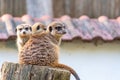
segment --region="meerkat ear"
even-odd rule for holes
[[[52,27],[50,25],[49,29],[50,33],[52,31]]]
[[[32,31],[32,28],[30,26],[30,31]]]

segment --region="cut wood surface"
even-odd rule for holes
[[[0,80],[70,80],[70,72],[66,70],[62,69],[54,68],[46,66],[29,65],[22,65],[17,63],[5,62],[4,62],[1,69],[1,78]]]

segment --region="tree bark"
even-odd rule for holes
[[[1,78],[0,80],[70,80],[70,72],[66,70],[62,69],[54,68],[47,66],[43,66],[31,65],[27,65],[23,64],[23,65],[17,63],[5,62],[4,62],[1,69]]]

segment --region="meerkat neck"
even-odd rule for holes
[[[60,38],[59,40],[58,38],[54,36],[49,33],[48,32],[49,37],[54,44],[59,45]]]
[[[55,36],[56,41],[57,40],[59,46],[61,43],[61,36]]]
[[[29,38],[30,37],[24,37],[26,38],[18,36],[17,38],[18,42],[22,45],[24,45]]]
[[[59,36],[55,36],[55,40],[56,40],[58,45],[60,45],[61,41],[61,38]]]

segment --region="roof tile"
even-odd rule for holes
[[[3,22],[4,22],[6,26],[5,26],[9,36],[11,36],[15,35],[14,28],[14,22],[12,21],[14,21],[12,16],[8,14],[6,14],[1,17],[1,18]]]
[[[0,33],[0,40],[7,40],[8,39],[8,35],[5,33]]]
[[[34,23],[31,16],[27,15],[23,15],[25,16],[21,16],[23,17],[21,18],[24,23],[27,23],[31,25],[34,24]]]
[[[67,27],[67,31],[70,35],[72,38],[78,37],[79,32],[74,26],[72,23],[71,18],[70,17],[65,15],[66,16],[62,16],[60,19],[61,21],[65,23]],[[67,33],[66,35],[68,35]]]
[[[51,22],[54,21],[59,20],[66,24],[67,28],[67,32],[69,32],[61,38],[64,40],[71,40],[77,37],[83,40],[87,40],[91,41],[95,38],[99,38],[98,37],[105,41],[111,41],[117,38],[118,39],[120,39],[120,17],[119,17],[116,19],[109,19],[109,18],[105,16],[101,16],[95,19],[92,19],[85,15],[82,16],[78,18],[71,18],[70,16],[66,15],[59,18],[53,18],[49,16],[46,15],[39,18],[32,18],[32,17],[28,15],[24,15],[21,17],[13,17],[9,14],[4,14],[4,15],[0,17],[0,40],[5,40],[10,39],[8,38],[16,35],[14,31],[15,31],[15,27],[19,24],[23,23],[27,23],[32,25],[33,24],[36,22],[41,22],[47,25]]]

